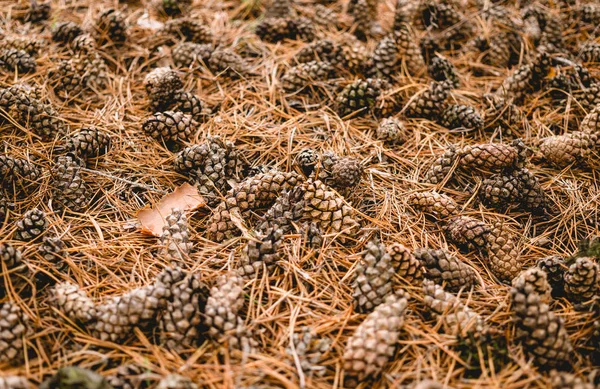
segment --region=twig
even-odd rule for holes
[[[128,184],[132,186],[132,187],[136,187],[144,189],[164,195],[166,195],[168,192],[158,189],[142,184],[118,177],[111,174],[95,170],[85,168],[81,168],[81,170],[87,173],[96,174],[108,178],[123,182]]]

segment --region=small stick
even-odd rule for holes
[[[132,186],[132,187],[136,187],[144,189],[164,195],[168,192],[158,189],[142,184],[138,183],[125,179],[103,172],[96,170],[89,169],[85,168],[81,168],[81,170],[88,173],[95,174],[108,178],[123,182],[128,184]]]

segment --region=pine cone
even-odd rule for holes
[[[542,303],[550,303],[552,290],[548,280],[547,275],[544,271],[537,267],[532,267],[522,272],[512,281],[513,285],[518,285],[528,294],[533,293],[538,294]]]
[[[328,39],[322,39],[311,43],[302,48],[296,55],[295,58],[298,63],[305,63],[313,61],[319,61],[328,62],[335,66],[344,66],[346,62],[346,59],[343,46]]]
[[[186,377],[176,374],[170,374],[160,380],[155,389],[198,389],[198,387],[190,378]],[[175,1],[173,0],[163,0],[166,1]],[[182,1],[178,0],[176,1]]]
[[[600,83],[593,83],[590,87],[574,91],[573,91],[572,95],[574,100],[579,104],[584,111],[588,112],[600,104]]]
[[[408,285],[414,285],[422,283],[423,277],[422,266],[420,262],[410,250],[404,246],[398,243],[394,243],[387,246],[387,252],[391,258],[391,264],[397,275],[403,279]]]
[[[13,209],[14,205],[14,204],[10,203],[8,199],[1,193],[0,194],[0,225],[1,225],[6,221],[8,220],[9,212]]]
[[[384,245],[376,241],[372,241],[367,244],[365,253],[362,260],[356,268],[356,277],[353,283],[353,295],[355,311],[363,313],[369,312],[386,300],[386,297],[394,293],[394,286],[393,279],[395,272],[392,262],[392,257],[388,254]]]
[[[496,93],[506,97],[511,97],[520,100],[532,92],[540,90],[545,79],[551,67],[551,62],[547,53],[543,53],[534,59],[532,63],[523,65],[518,68],[504,80],[502,85]]]
[[[228,342],[230,347],[243,350],[254,347],[255,343],[244,323],[243,319],[239,316],[239,312],[243,306],[244,302],[243,289],[243,283],[241,278],[234,276],[223,276],[218,279],[216,285],[211,289],[209,297],[206,304],[204,315],[209,334],[215,339]]]
[[[191,116],[193,120],[199,123],[202,123],[206,121],[212,112],[210,107],[197,96],[192,93],[181,90],[174,94],[172,102],[174,111],[180,111]]]
[[[414,251],[414,256],[423,266],[425,270],[424,277],[429,279],[437,284],[441,285],[445,283],[447,289],[453,292],[457,292],[462,289],[470,289],[477,281],[477,276],[474,270],[449,252],[443,249],[437,250],[425,248],[421,248]]]
[[[488,244],[487,237],[491,233],[491,228],[482,221],[468,216],[454,216],[448,220],[446,226],[445,224],[444,229],[449,240],[450,240],[459,246],[469,249],[483,249]]]
[[[541,258],[536,262],[537,267],[544,271],[546,273],[548,282],[551,287],[552,295],[555,297],[563,296],[564,292],[564,275],[567,268],[564,259],[560,256],[556,255],[552,255],[547,257]]]
[[[457,215],[459,211],[457,203],[449,196],[433,191],[427,191],[423,192],[419,192],[413,193],[408,196],[408,204],[416,210],[432,215],[439,220],[448,218]]]
[[[18,376],[2,376],[0,379],[0,389],[30,389],[31,387],[26,377]]]
[[[395,144],[402,143],[406,140],[408,132],[403,122],[398,119],[391,117],[382,120],[376,130],[376,135],[377,139],[390,144]]]
[[[290,361],[293,365],[296,355],[300,361],[300,365],[303,371],[311,378],[314,374],[321,375],[326,372],[324,366],[318,366],[322,359],[323,354],[324,354],[331,350],[331,340],[327,338],[316,338],[316,334],[308,327],[302,327],[299,332],[294,332],[292,336],[293,347],[286,347],[286,352],[290,358]]]
[[[196,128],[192,117],[181,112],[167,111],[162,112],[157,112],[145,120],[142,126],[143,129],[146,134],[159,141],[165,142],[169,146],[173,143],[184,142],[188,141],[196,130]]]
[[[23,50],[27,53],[32,56],[36,56],[46,45],[46,41],[44,39],[40,39],[34,36],[34,37],[27,35],[8,35],[4,36],[0,42],[0,50],[11,49]]]
[[[400,58],[402,58],[402,62],[411,75],[418,75],[423,72],[426,67],[417,38],[410,25],[406,23],[403,23],[393,30]]]
[[[359,79],[348,85],[339,93],[336,99],[337,107],[337,111],[340,116],[344,117],[357,112],[357,116],[363,116],[374,109],[379,98],[382,93],[382,89],[387,86],[387,83],[376,79],[371,79],[363,80]]]
[[[295,164],[299,166],[302,170],[303,174],[307,177],[311,175],[316,166],[319,161],[320,155],[313,149],[308,148],[304,149],[297,154],[295,160],[294,159]]]
[[[358,159],[351,157],[340,157],[332,153],[324,153],[321,158],[321,167],[317,173],[317,179],[323,182],[332,188],[337,190],[344,194],[353,189],[360,183],[364,168]]]
[[[416,96],[416,98],[409,102],[405,109],[406,109],[405,113],[407,117],[428,119],[433,120],[437,119],[446,107],[446,101],[452,84],[448,81],[439,82],[433,82],[429,85],[428,89]]]
[[[256,34],[261,40],[272,43],[279,42],[288,38],[292,39],[293,33],[292,22],[287,18],[265,18],[256,25],[255,32]]]
[[[505,175],[499,174],[483,180],[479,193],[482,203],[487,206],[495,208],[501,211],[504,211],[510,208],[515,208],[520,203],[522,194],[522,186],[518,176],[512,175]]]
[[[64,258],[66,258],[66,254],[64,251],[65,245],[61,238],[56,238],[44,237],[42,244],[38,247],[38,251],[43,258],[48,262],[52,264],[61,272],[67,269],[67,265],[64,261]]]
[[[353,219],[354,212],[337,193],[331,190],[320,181],[308,180],[304,185],[305,194],[304,203],[304,216],[309,220],[316,223],[320,230],[326,233],[336,233],[343,232],[350,233],[357,228],[357,222]]]
[[[486,249],[489,261],[489,266],[492,273],[502,281],[510,281],[516,277],[522,270],[523,264],[520,259],[520,253],[517,249],[516,243],[511,233],[497,222],[485,237],[487,244]]]
[[[57,210],[61,210],[66,209],[72,212],[78,213],[86,210],[89,204],[91,196],[87,187],[81,176],[81,167],[78,162],[70,156],[60,156],[52,170],[52,198]]]
[[[584,163],[590,159],[597,141],[597,135],[576,131],[568,134],[551,136],[541,140],[540,151],[544,158],[549,162],[557,167],[562,168],[574,164]]]
[[[292,12],[292,4],[291,0],[272,0],[270,5],[267,9],[265,15],[266,18],[279,18],[284,17],[291,16]]]
[[[60,43],[68,43],[73,41],[77,37],[83,34],[83,31],[79,25],[73,22],[58,22],[52,31],[52,41]]]
[[[36,134],[47,140],[53,140],[56,136],[64,131],[64,124],[59,115],[52,106],[41,102],[36,94],[32,93],[22,86],[15,86],[0,91],[0,107],[4,109],[13,119],[23,126],[31,130]]]
[[[282,234],[287,234],[291,232],[293,228],[293,223],[297,222],[303,217],[304,202],[303,202],[305,193],[302,187],[298,186],[292,190],[282,192],[273,205],[265,214],[257,225],[256,230],[262,232],[278,229],[282,231]]]
[[[209,291],[207,287],[201,280],[200,274],[190,274],[182,281],[172,286],[171,293],[171,298],[167,303],[165,312],[160,321],[161,333],[161,343],[171,350],[179,350],[183,348],[196,346],[199,342],[201,338],[202,326],[203,322],[201,314],[205,307]]]
[[[8,285],[5,285],[5,279],[9,280],[13,290],[19,291],[28,284],[29,269],[27,265],[27,261],[23,259],[21,251],[8,243],[0,244],[0,273],[3,273],[3,268],[7,271],[4,277],[0,277],[0,295],[4,295],[5,289],[8,289]]]
[[[522,208],[535,214],[542,214],[546,211],[548,200],[545,191],[541,186],[537,178],[528,169],[522,168],[513,172],[514,176],[518,177],[520,189],[521,189],[520,204]]]
[[[212,45],[208,44],[199,44],[191,42],[183,42],[172,48],[172,56],[175,66],[179,68],[188,68],[195,69],[203,64],[207,64],[213,51]]]
[[[270,270],[280,258],[282,254],[280,247],[283,242],[283,231],[280,229],[271,229],[261,233],[257,233],[256,239],[249,239],[244,249],[240,263],[237,270],[238,274],[243,277],[252,277],[259,273],[263,268],[263,266]]]
[[[158,255],[175,263],[177,263],[183,260],[188,256],[194,246],[189,240],[188,225],[187,218],[184,212],[174,207],[171,214],[166,219],[166,223],[163,227],[163,231],[159,238],[159,242],[161,246],[159,250]]]
[[[210,27],[195,19],[187,17],[178,18],[167,20],[162,30],[162,33],[174,36],[179,39],[185,40],[197,44],[212,44],[214,37]]]
[[[310,12],[310,18],[312,22],[323,27],[331,29],[332,27],[337,29],[339,19],[339,15],[337,11],[333,8],[329,8],[322,4],[315,4],[312,12]]]
[[[448,334],[462,336],[466,336],[470,333],[475,335],[480,334],[485,330],[485,324],[481,316],[467,307],[455,296],[447,292],[439,285],[430,280],[423,281],[424,303],[432,312],[442,324],[443,331]]]
[[[505,170],[510,170],[520,166],[523,162],[523,152],[519,143],[513,142],[513,144],[501,144],[491,143],[466,146],[458,152],[459,158],[458,167],[465,171],[469,171],[473,169],[477,169],[494,172]]]
[[[186,148],[177,155],[175,162],[175,169],[179,172],[189,177],[190,181],[194,182],[198,187],[200,194],[204,196],[211,206],[219,202],[223,195],[230,187],[228,181],[235,177],[238,161],[237,153],[232,143],[223,141],[220,137],[207,137],[207,141],[199,145],[194,145]]]
[[[367,316],[347,342],[344,355],[344,368],[346,375],[350,377],[345,383],[347,387],[352,387],[369,377],[378,375],[382,370],[387,362],[393,357],[399,337],[399,333],[403,325],[404,313],[407,306],[407,299],[403,291],[399,291],[388,296],[386,300]]]
[[[56,67],[49,71],[48,77],[53,89],[56,94],[65,99],[80,95],[84,91],[85,87],[82,75],[78,71],[74,63],[73,58],[69,60],[64,60],[59,62]]]
[[[550,384],[552,389],[594,389],[595,387],[592,383],[586,382],[581,378],[567,372],[560,372],[556,370],[552,370],[550,376]]]
[[[56,285],[53,290],[53,301],[56,306],[68,320],[72,321],[77,324],[79,323],[84,324],[94,321],[97,315],[95,305],[91,298],[77,285],[67,282]]]
[[[211,70],[218,75],[222,75],[226,77],[234,78],[246,76],[251,72],[248,63],[243,58],[233,51],[229,49],[216,49],[211,55],[208,61],[208,65]]]
[[[24,357],[23,353],[24,349],[24,339],[30,331],[29,324],[29,318],[18,306],[8,302],[0,305],[0,362],[19,363]]]
[[[115,43],[120,43],[125,41],[127,37],[127,26],[124,15],[120,12],[114,9],[108,9],[99,15],[96,21],[96,31],[101,42],[111,41]]]
[[[183,88],[183,83],[177,72],[167,67],[155,68],[152,72],[147,74],[144,80],[144,85],[151,103],[152,110],[156,112],[169,108],[173,103],[174,97],[176,93]]]
[[[591,43],[586,43],[580,46],[579,51],[579,56],[578,56],[583,63],[595,63],[600,62],[600,44],[593,42],[589,42]]]
[[[371,27],[372,19],[369,14],[367,0],[354,0],[350,3],[354,5],[347,11],[353,18],[354,34],[358,39],[365,40],[371,35]]]
[[[556,316],[538,294],[526,288],[524,280],[516,279],[511,292],[512,298],[512,308],[516,321],[517,331],[528,354],[533,357],[535,363],[539,366],[545,368],[559,367],[568,363],[572,356],[573,348],[562,320]]]
[[[146,389],[152,385],[151,381],[153,380],[145,374],[145,369],[138,365],[131,363],[132,364],[119,365],[117,368],[116,373],[106,377],[107,382],[113,389]]]
[[[194,0],[162,0],[161,2],[163,11],[169,16],[178,15],[182,13],[188,9],[192,4]]]
[[[16,158],[6,155],[0,155],[0,174],[3,178],[2,186],[7,189],[15,189],[15,191],[30,191],[40,178],[41,174],[38,168],[32,163],[24,159]]]
[[[281,79],[282,88],[289,92],[295,92],[300,91],[318,81],[325,81],[333,77],[334,73],[334,68],[329,62],[310,61],[291,68],[286,73]]]
[[[284,173],[276,171],[270,171],[249,178],[240,183],[238,187],[229,191],[225,196],[225,200],[220,203],[214,210],[212,215],[208,223],[207,235],[208,239],[218,242],[231,238],[239,234],[239,230],[234,220],[238,220],[238,217],[245,219],[249,218],[251,213],[263,210],[269,208],[276,200],[283,191],[290,190],[296,186],[300,180],[300,176],[296,173]],[[232,220],[232,213],[236,215]]]
[[[456,104],[452,104],[447,106],[441,114],[439,121],[439,124],[451,130],[457,130],[457,129],[470,131],[475,130],[482,130],[484,126],[484,122],[481,116],[474,107],[466,105]]]
[[[23,218],[16,223],[17,229],[14,236],[14,239],[25,241],[33,241],[45,231],[48,225],[45,213],[38,209],[34,208],[23,215]]]
[[[436,81],[440,82],[448,80],[452,83],[453,88],[458,88],[460,85],[460,81],[456,73],[456,69],[452,63],[447,59],[443,57],[439,56],[434,56],[431,60],[428,67],[428,71],[430,76]]]
[[[14,72],[15,70],[19,73],[32,73],[36,71],[36,63],[34,59],[26,52],[22,50],[12,49],[8,49],[0,51],[0,65],[10,72]]]
[[[592,109],[584,118],[580,124],[579,129],[580,132],[597,135],[596,136],[600,136],[600,105]]]
[[[399,54],[399,52],[394,35],[390,34],[379,41],[373,52],[373,53],[367,65],[367,73],[369,77],[391,79],[399,70],[401,64]]]
[[[565,293],[568,299],[575,302],[584,302],[589,300],[599,293],[600,281],[600,268],[593,258],[585,257],[579,257],[568,269],[564,275],[564,287]]]
[[[89,34],[83,34],[76,37],[70,42],[69,46],[72,51],[79,54],[93,53],[97,48],[96,42],[94,38]]]
[[[94,158],[104,154],[107,152],[110,146],[110,136],[105,132],[93,126],[91,127],[84,127],[77,132],[67,141],[67,149],[76,156],[83,159]]]
[[[449,146],[444,152],[441,156],[437,158],[426,173],[423,182],[431,184],[438,184],[442,182],[451,172],[452,168],[456,161],[459,156],[454,146]]]

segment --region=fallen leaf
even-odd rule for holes
[[[171,214],[173,209],[177,208],[184,211],[191,211],[207,205],[204,199],[199,193],[197,188],[187,183],[185,183],[177,188],[171,193],[164,196],[154,208],[146,208],[142,209],[137,212],[137,217],[141,225],[141,232],[148,235],[159,236],[162,232],[166,217]]]

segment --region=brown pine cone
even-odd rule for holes
[[[301,91],[305,88],[309,87],[316,82],[325,81],[333,77],[334,73],[334,68],[329,62],[315,61],[309,61],[290,68],[281,79],[281,82],[283,89],[289,92],[296,92]]]
[[[422,264],[408,248],[398,243],[394,243],[387,246],[387,252],[391,258],[391,264],[397,275],[403,279],[408,285],[417,285],[422,282],[423,278]]]
[[[407,104],[405,113],[407,117],[416,118],[420,118],[432,120],[436,120],[446,107],[446,100],[452,87],[452,83],[449,81],[444,81],[440,82],[432,82],[427,89],[417,95]]]
[[[52,140],[59,134],[63,133],[65,126],[59,115],[51,105],[45,104],[39,100],[38,96],[34,88],[22,85],[18,85],[4,89],[0,89],[0,107],[12,118],[18,123],[32,131],[43,139]]]
[[[167,67],[163,67],[155,69],[146,75],[144,82],[145,89],[151,102],[151,107],[154,112],[161,111],[169,108],[173,104],[175,93],[182,89],[183,89],[183,83],[177,72]]]
[[[402,23],[394,29],[394,35],[399,55],[402,61],[402,65],[405,66],[411,75],[418,75],[426,70],[426,66],[422,56],[421,49],[417,39],[411,27],[408,23]]]
[[[284,191],[277,199],[271,208],[265,214],[257,225],[256,230],[260,232],[264,232],[270,229],[277,229],[281,230],[283,234],[287,234],[293,231],[293,224],[299,221],[303,215],[304,204],[303,202],[305,193],[302,187],[299,186],[290,191]]]
[[[188,141],[196,130],[194,122],[191,116],[183,113],[184,112],[165,111],[163,112],[157,112],[145,120],[142,126],[145,133],[155,139],[164,142],[170,147],[173,142],[178,143]]]
[[[172,58],[176,67],[181,68],[186,68],[197,69],[203,64],[207,64],[214,49],[211,44],[199,44],[191,42],[182,42],[174,47],[172,50]]]
[[[400,61],[399,52],[394,35],[390,34],[379,41],[366,65],[367,69],[367,76],[375,78],[382,78],[391,79],[400,69]]]
[[[447,251],[442,249],[438,250],[425,248],[420,248],[414,251],[414,255],[424,267],[424,277],[440,285],[444,284],[449,291],[456,292],[462,289],[470,289],[477,281],[477,276],[474,270],[469,266]]]
[[[343,47],[342,45],[328,39],[322,39],[311,43],[302,48],[295,56],[296,61],[299,63],[305,63],[313,61],[322,61],[331,63],[331,65],[344,67],[346,59]]]
[[[518,147],[511,144],[504,144],[488,143],[469,146],[466,146],[459,151],[458,167],[463,170],[468,171],[475,169],[496,172],[517,167],[522,163],[522,152],[519,148],[518,144],[514,144]]]
[[[354,5],[348,8],[348,12],[353,18],[354,34],[357,38],[361,40],[365,40],[371,36],[371,24],[373,20],[369,14],[367,0],[354,0],[350,3]]]
[[[265,18],[256,25],[255,32],[256,34],[261,40],[272,43],[279,42],[285,39],[293,39],[294,30],[291,22],[289,18]]]
[[[564,275],[564,287],[565,293],[568,299],[575,302],[584,302],[589,300],[598,294],[600,285],[600,268],[593,258],[585,257],[580,257],[570,266]]]
[[[109,150],[111,140],[109,134],[93,126],[89,127],[83,127],[76,133],[69,138],[67,142],[67,149],[76,156],[83,159],[94,158],[104,154]]]
[[[204,310],[209,291],[207,286],[202,282],[200,274],[189,274],[184,280],[173,285],[171,292],[171,297],[168,301],[163,315],[160,320],[161,334],[161,344],[172,350],[180,350],[184,348],[195,347],[200,341],[203,321],[202,316],[202,311]]]
[[[78,161],[70,156],[60,156],[57,161],[52,170],[52,197],[56,210],[67,210],[71,212],[78,213],[85,211],[89,204],[91,197],[90,192],[82,178],[81,173],[81,167]]]
[[[579,57],[583,63],[595,63],[600,62],[600,44],[593,42],[586,43],[580,46],[579,51]]]
[[[564,259],[560,256],[556,255],[552,255],[547,257],[541,258],[536,262],[536,266],[545,272],[547,276],[547,279],[551,287],[552,295],[556,297],[562,296],[564,293],[564,275],[567,269]]]
[[[533,293],[538,294],[542,303],[549,303],[551,300],[552,289],[548,281],[547,274],[541,269],[537,267],[532,267],[520,273],[512,282],[513,286],[518,284],[527,294]]]
[[[0,155],[0,174],[3,178],[2,182],[2,186],[7,189],[14,189],[15,193],[20,191],[29,192],[37,183],[41,176],[40,170],[32,163],[24,159],[17,158],[6,155]]]
[[[44,237],[42,242],[38,248],[39,254],[48,262],[54,265],[54,266],[60,273],[64,272],[68,269],[68,265],[64,260],[67,256],[67,254],[64,249],[65,249],[65,245],[61,238]]]
[[[23,215],[23,218],[16,223],[17,229],[14,236],[15,239],[23,241],[32,241],[39,237],[44,232],[48,226],[48,222],[45,213],[38,209],[34,208]]]
[[[7,269],[4,277],[0,276],[0,295],[4,295],[9,286],[5,284],[5,280],[9,281],[12,289],[18,292],[25,286],[28,284],[29,270],[27,263],[24,259],[20,250],[7,243],[0,244],[0,273],[3,273],[3,269]]]
[[[322,248],[324,239],[322,230],[318,226],[315,222],[307,222],[301,227],[302,239],[303,247],[317,251]]]
[[[466,336],[470,333],[475,335],[484,332],[485,328],[485,324],[481,316],[464,305],[457,297],[452,294],[447,292],[439,285],[430,280],[425,279],[423,283],[424,303],[427,307],[442,324],[442,328],[445,333],[453,335]]]
[[[178,263],[187,258],[193,247],[193,245],[189,240],[188,224],[186,214],[175,207],[169,216],[167,216],[165,225],[163,227],[163,231],[159,238],[160,248],[158,252],[158,255],[174,263]]]
[[[31,387],[26,377],[18,376],[2,376],[0,379],[0,389],[30,389]]]
[[[458,154],[456,148],[453,146],[449,146],[440,157],[435,160],[426,173],[424,179],[423,177],[423,182],[433,184],[438,184],[442,182],[445,178],[449,176],[455,163],[458,158]]]
[[[23,356],[25,338],[30,332],[28,316],[22,311],[20,307],[9,302],[0,304],[0,362],[7,362],[15,364],[19,363],[25,357]]]
[[[160,0],[159,2],[161,5],[163,10],[166,15],[171,16],[178,15],[186,11],[188,11],[193,2],[192,0]]]
[[[239,55],[230,49],[215,49],[212,53],[208,61],[209,68],[217,75],[222,75],[231,78],[235,78],[247,76],[250,72],[249,64]]]
[[[305,218],[312,222],[316,223],[320,230],[325,233],[337,233],[341,232],[350,233],[354,231],[358,226],[354,218],[354,210],[344,202],[343,198],[333,191],[320,181],[315,181],[311,179],[304,184],[305,195],[304,200],[304,212]]]
[[[283,191],[289,191],[298,185],[302,178],[295,172],[285,173],[272,170],[246,179],[235,188],[229,191],[225,196],[225,200],[220,203],[214,210],[212,215],[208,223],[207,234],[208,239],[213,241],[220,242],[233,237],[239,235],[240,231],[236,223],[240,222],[240,217],[244,220],[250,217],[251,213],[255,213],[270,208]]]
[[[356,268],[356,277],[353,283],[353,291],[354,307],[355,311],[362,313],[370,312],[376,307],[384,302],[388,296],[394,293],[394,286],[393,279],[395,272],[392,261],[392,257],[388,254],[384,245],[376,241],[372,241],[367,244],[365,253],[361,261]]]
[[[174,36],[179,40],[180,39],[188,41],[197,44],[212,44],[214,37],[210,27],[204,24],[200,21],[193,18],[185,17],[179,17],[181,18],[171,19],[166,21],[162,30],[161,33]]]
[[[474,107],[460,104],[451,104],[444,109],[439,120],[439,124],[451,130],[464,130],[468,131],[477,130],[482,130],[484,126],[484,122],[481,116]]]
[[[428,69],[429,74],[434,80],[439,82],[447,80],[451,82],[454,88],[458,88],[460,85],[460,81],[456,73],[456,69],[454,66],[447,58],[437,55],[432,58],[429,64]]]
[[[520,204],[522,192],[521,182],[517,176],[513,175],[507,175],[499,174],[483,180],[479,193],[482,203],[487,206],[495,208],[501,211],[505,211],[511,208],[515,208]]]
[[[463,247],[469,249],[482,249],[489,243],[487,238],[491,231],[490,226],[478,219],[468,216],[455,216],[449,219],[448,219],[444,229],[449,240],[450,240],[460,247]]]
[[[0,44],[0,50],[11,49],[23,50],[27,53],[32,56],[37,56],[42,49],[47,45],[47,41],[39,38],[35,36],[25,35],[6,35],[1,38]]]
[[[56,285],[53,290],[53,302],[61,313],[69,320],[77,324],[85,324],[95,320],[97,315],[95,305],[91,298],[77,285],[67,282]]]
[[[77,37],[83,34],[83,31],[79,25],[73,22],[58,22],[52,30],[52,40],[55,42],[64,43],[68,43],[72,41]]]
[[[324,367],[319,365],[322,361],[324,355],[331,350],[331,340],[327,338],[319,338],[315,332],[309,327],[303,327],[298,331],[293,333],[292,337],[293,347],[286,347],[286,353],[289,357],[289,362],[293,364],[297,355],[302,369],[310,378],[314,375],[323,375],[324,371]]]
[[[597,141],[597,135],[576,131],[567,134],[551,136],[541,140],[540,149],[541,154],[547,161],[556,166],[562,168],[570,165],[588,162],[592,154]]]
[[[211,108],[199,97],[190,92],[179,90],[173,96],[172,105],[173,111],[180,111],[191,116],[193,120],[199,123],[206,122],[211,114]]]
[[[294,163],[302,169],[303,174],[307,177],[311,175],[320,159],[320,155],[317,151],[313,149],[308,148],[304,149],[297,154],[295,158]]]
[[[439,193],[435,191],[426,191],[422,192],[416,192],[408,195],[407,203],[416,210],[433,216],[438,220],[445,219],[458,214],[459,210],[458,204],[450,197],[444,194]]]
[[[591,134],[595,134],[597,137],[600,136],[600,105],[594,108],[590,111],[589,111],[580,124],[579,129],[580,132]]]
[[[26,52],[22,50],[14,49],[6,49],[4,50],[0,50],[0,66],[11,72],[17,71],[19,74],[26,73],[32,73],[36,71],[36,63],[34,59]]]
[[[537,178],[526,168],[515,170],[512,174],[518,178],[520,183],[521,193],[520,204],[522,208],[535,214],[542,214],[545,212],[548,205],[548,199],[544,189],[541,186]]]
[[[509,282],[513,280],[522,270],[523,264],[520,259],[520,253],[517,249],[516,243],[511,233],[499,223],[496,223],[490,231],[485,237],[487,244],[486,250],[489,262],[490,269],[495,276],[502,281]]]
[[[266,18],[277,18],[291,16],[293,11],[292,6],[292,0],[272,0],[269,7],[267,9],[265,15]]]
[[[403,122],[398,119],[391,117],[382,120],[376,130],[376,135],[377,139],[382,141],[386,143],[393,144],[403,143],[406,141],[408,132]]]
[[[125,41],[127,37],[127,24],[125,20],[125,15],[114,9],[108,9],[100,14],[97,19],[95,28],[99,41],[104,42],[111,41],[115,43],[121,43]]]
[[[0,193],[0,225],[4,223],[4,222],[8,220],[9,212],[14,208],[14,204],[9,202],[9,200],[3,195],[5,194]]]
[[[96,42],[94,38],[89,34],[83,34],[76,37],[70,42],[69,47],[74,53],[82,54],[89,53],[93,53],[97,48]]]
[[[330,187],[337,190],[342,194],[346,194],[360,183],[364,169],[360,161],[353,157],[341,157],[331,153],[325,153],[321,156],[320,167],[317,172],[317,179],[321,181]]]
[[[527,288],[523,279],[517,279],[513,285],[511,292],[512,298],[512,310],[515,317],[516,328],[526,352],[532,357],[536,365],[546,368],[559,367],[567,364],[572,357],[573,348],[563,321],[552,312],[547,304],[543,302],[541,296]]]
[[[355,113],[359,116],[363,116],[373,111],[376,107],[378,100],[383,92],[383,89],[387,87],[387,83],[381,80],[375,79],[369,79],[365,80],[359,79],[348,85],[336,96],[337,112],[342,118]]]
[[[596,106],[600,105],[600,83],[593,83],[590,87],[577,90],[572,93],[574,99],[581,107],[584,111],[588,112],[592,110]]]
[[[242,277],[246,278],[253,277],[260,273],[265,266],[268,272],[284,254],[280,251],[280,247],[283,242],[283,231],[280,229],[270,229],[263,232],[257,233],[255,238],[250,238],[243,250],[242,257],[237,270],[238,274]]]
[[[400,331],[404,323],[404,315],[407,305],[407,297],[404,291],[399,290],[394,294],[389,295],[386,300],[367,316],[347,342],[343,358],[345,372],[348,377],[343,384],[348,387],[353,387],[368,378],[377,376],[383,369],[385,365],[393,356],[399,339]]]

